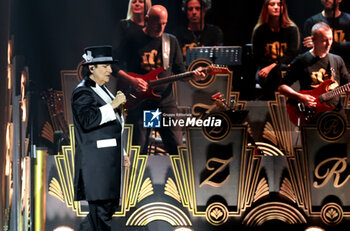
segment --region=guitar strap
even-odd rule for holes
[[[333,77],[335,81],[336,79],[335,64],[334,58],[332,54],[328,54],[329,61],[331,74]]]
[[[163,63],[163,67],[165,70],[169,68],[170,67],[169,63],[170,55],[170,38],[168,34],[167,33],[163,33],[162,36],[162,51]]]

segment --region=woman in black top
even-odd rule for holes
[[[121,42],[124,36],[127,36],[140,30],[145,26],[144,21],[145,16],[148,10],[152,5],[151,0],[130,0],[129,2],[127,14],[126,18],[119,21],[114,32],[115,33],[113,37],[113,47],[115,48],[119,48]]]
[[[270,99],[274,99],[274,93],[279,85],[281,78],[281,67],[289,64],[292,59],[296,56],[299,48],[299,30],[295,23],[289,18],[286,4],[284,0],[266,0],[263,5],[258,21],[253,31],[252,41],[253,45],[253,52],[255,61],[258,66],[258,79],[263,91],[262,99],[268,100]]]

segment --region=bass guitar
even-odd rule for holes
[[[148,90],[145,92],[138,92],[133,89],[132,88],[130,93],[126,94],[127,101],[126,106],[127,109],[132,109],[138,106],[138,105],[146,100],[160,100],[162,96],[154,92],[155,88],[163,84],[166,84],[172,82],[190,77],[194,75],[194,71],[190,71],[183,73],[165,77],[159,78],[158,77],[159,74],[165,70],[161,67],[154,70],[145,75],[141,75],[133,73],[127,73],[134,77],[141,78],[147,82],[148,82]],[[201,71],[207,74],[228,73],[229,71],[227,67],[220,67],[215,65],[211,65],[207,67],[203,67]]]
[[[326,80],[316,88],[312,90],[299,91],[299,93],[306,94],[316,97],[316,107],[310,108],[306,107],[303,103],[290,99],[287,102],[287,112],[292,123],[297,126],[304,125],[309,123],[320,113],[334,110],[335,106],[329,106],[326,102],[346,91],[350,91],[350,83],[336,88],[332,91],[328,91],[328,86],[334,82],[332,79]]]

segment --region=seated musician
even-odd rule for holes
[[[281,72],[293,59],[297,54],[299,47],[299,30],[297,26],[289,17],[286,2],[283,0],[265,0],[263,4],[259,18],[253,30],[252,40],[253,48],[253,56],[258,68],[257,77],[258,82],[262,88],[262,94],[258,99],[267,100],[271,100],[275,99],[275,94],[282,78]]]
[[[183,53],[186,57],[186,51],[188,48],[204,46],[219,46],[223,45],[224,35],[222,30],[217,26],[211,24],[205,23],[205,17],[207,12],[210,8],[210,1],[202,0],[183,0],[183,10],[186,15],[187,23],[177,28],[176,36],[178,39]]]
[[[350,82],[349,75],[343,60],[340,56],[329,53],[333,40],[332,29],[325,23],[321,22],[316,24],[312,28],[312,39],[314,46],[312,49],[294,59],[290,66],[286,76],[282,81],[282,85],[279,86],[278,91],[291,99],[293,99],[303,104],[307,108],[312,109],[317,111],[322,105],[320,105],[319,94],[312,94],[317,91],[329,82],[331,83],[324,89],[328,91],[346,83]],[[341,104],[338,95],[327,101],[327,105],[332,106],[332,109],[337,110],[341,110]],[[305,93],[298,92],[290,87],[295,81],[299,81],[301,90],[313,90],[313,91]],[[326,80],[331,79],[330,82]],[[321,85],[324,81],[325,83]]]
[[[132,72],[141,75],[145,75],[164,66],[165,71],[159,74],[159,78],[170,76],[170,75],[185,72],[185,68],[181,51],[176,38],[172,35],[163,33],[167,23],[168,15],[166,8],[160,5],[155,5],[150,8],[145,18],[145,27],[129,36],[122,41],[121,46],[116,53],[120,61],[125,64],[128,72]],[[126,123],[134,124],[133,137],[133,145],[141,145],[141,154],[146,154],[148,146],[148,138],[150,133],[150,129],[143,126],[143,110],[156,110],[158,107],[162,113],[173,114],[177,112],[176,101],[172,91],[173,87],[171,82],[163,85],[156,89],[157,93],[162,96],[160,100],[136,98],[139,103],[136,107],[128,108],[128,113]],[[182,144],[182,139],[181,128],[171,127],[160,127],[159,132],[166,150],[170,154],[177,154],[177,146]],[[122,70],[118,70],[118,76],[123,80],[137,93],[144,93],[149,90],[149,83],[140,76],[131,75]],[[206,76],[204,73],[195,69],[193,78],[200,79]],[[163,43],[169,45],[164,45],[169,49],[162,49]],[[126,96],[135,96],[135,94],[129,94],[126,91]],[[163,34],[167,37],[163,39]],[[164,65],[164,62],[169,64]]]

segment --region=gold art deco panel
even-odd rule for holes
[[[271,143],[263,142],[248,143],[249,124],[241,125],[232,125],[226,115],[215,111],[215,117],[220,117],[224,123],[222,127],[186,128],[186,146],[178,147],[178,154],[162,158],[169,158],[170,174],[164,177],[164,185],[155,187],[154,178],[146,172],[146,167],[150,167],[151,160],[157,156],[140,155],[138,146],[131,145],[132,125],[127,125],[125,130],[127,151],[132,163],[131,169],[124,169],[122,202],[114,217],[125,218],[126,226],[145,226],[153,221],[164,221],[174,226],[192,227],[194,222],[191,217],[204,218],[210,226],[220,226],[239,218],[244,226],[258,226],[271,219],[280,220],[290,224],[306,223],[309,217],[319,218],[324,224],[335,225],[341,223],[345,218],[350,217],[350,199],[343,193],[349,191],[348,161],[350,133],[349,128],[336,114],[329,113],[316,125],[302,127],[300,131],[296,130],[288,119],[285,106],[285,97],[276,94],[276,101],[268,101],[271,118],[271,123],[265,126],[266,137],[271,138]],[[74,128],[70,125],[70,136],[71,144],[62,147],[62,152],[55,156],[58,177],[50,180],[49,193],[70,208],[79,216],[87,215],[85,207],[78,202],[73,202],[74,142]],[[264,201],[261,199],[270,199],[270,187],[268,178],[261,174],[261,168],[265,158],[277,158],[284,159],[288,174],[281,177],[281,181],[277,188],[277,193],[283,197],[284,201]],[[160,201],[158,197],[174,199],[169,202]],[[299,145],[295,145],[296,139],[300,139]],[[244,102],[240,107],[245,108]],[[239,95],[234,96],[237,100]]]
[[[207,136],[209,135],[200,128],[191,128],[187,129],[187,146],[179,148],[180,156],[171,156],[172,163],[175,174],[180,196],[183,206],[188,208],[194,216],[204,216],[211,225],[221,225],[225,223],[229,217],[240,216],[245,209],[252,204],[253,198],[253,193],[257,184],[257,178],[261,160],[261,156],[254,156],[252,148],[246,148],[247,142],[247,126],[232,127],[229,122],[229,126],[225,128],[219,128],[230,130],[227,132],[221,131],[216,134],[226,134],[213,142],[213,138]]]
[[[349,180],[349,158],[350,148],[349,144],[350,136],[350,129],[343,117],[339,113],[333,112],[327,112],[319,116],[315,124],[311,124],[302,126],[299,132],[288,120],[288,116],[286,112],[284,96],[276,94],[276,101],[269,101],[270,111],[273,125],[270,130],[274,131],[276,144],[286,155],[288,170],[290,177],[290,183],[284,182],[285,183],[280,192],[282,194],[287,192],[283,188],[290,187],[292,194],[285,194],[289,199],[295,203],[310,217],[319,217],[326,225],[335,225],[340,223],[344,217],[350,217],[350,211],[346,209],[350,206],[350,200],[344,193],[350,191]]]
[[[345,208],[350,206],[350,198],[343,193],[350,190],[349,177],[349,159],[350,149],[349,145],[350,135],[350,128],[344,124],[342,117],[333,112],[329,112],[320,117],[317,124],[303,127],[302,129],[303,151],[301,156],[302,166],[306,166],[307,171],[302,172],[305,176],[304,181],[306,193],[305,197],[307,211],[312,216],[318,216],[328,212],[328,216],[333,216],[331,211],[337,211],[338,216],[350,216],[350,211],[345,209],[344,212],[333,205],[330,210],[325,209],[329,203],[335,203]]]
[[[152,194],[152,185],[147,179],[143,182],[143,176],[145,165],[147,162],[147,156],[139,156],[139,146],[131,146],[132,125],[125,125],[126,146],[132,162],[131,168],[124,169],[122,190],[123,194],[120,206],[120,210],[117,211],[114,216],[120,217],[121,216],[125,216],[126,212],[130,210],[130,207],[134,207],[137,203],[139,201]],[[72,208],[72,210],[76,212],[77,216],[85,216],[89,211],[83,211],[82,208],[81,203],[73,200],[74,196],[73,182],[75,146],[74,132],[74,128],[71,124],[70,129],[70,136],[71,144],[67,146],[62,146],[62,152],[55,156],[55,160],[59,177],[59,180],[52,178],[50,184],[49,194],[56,197],[59,200],[65,203],[67,207]]]

